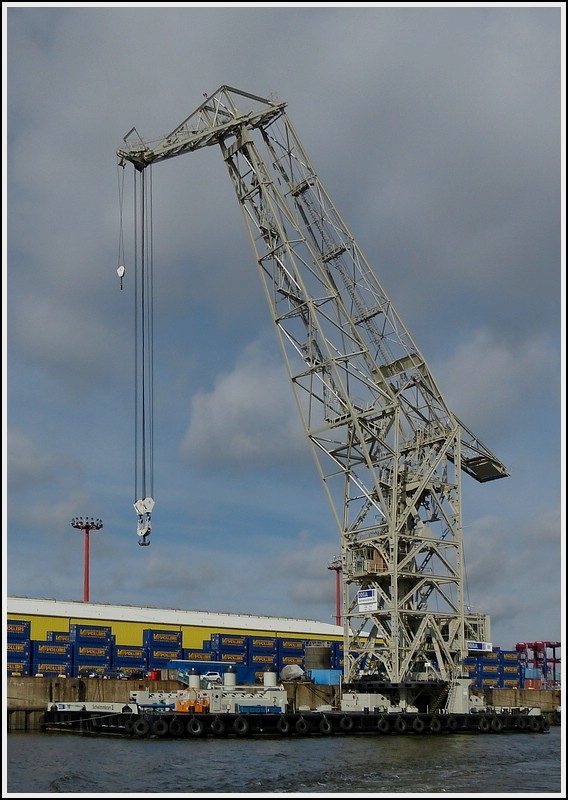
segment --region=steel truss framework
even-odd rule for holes
[[[449,410],[422,356],[319,179],[285,111],[286,104],[222,86],[169,135],[157,142],[144,142],[133,127],[116,153],[122,163],[131,162],[139,172],[155,163],[211,145],[219,145],[243,213],[301,418],[340,534],[345,638],[344,681],[353,682],[363,673],[396,683],[411,680],[426,672],[445,680],[460,674],[468,639],[483,640],[489,636],[487,617],[465,614],[461,497],[462,471],[481,482],[507,476],[507,469]]]

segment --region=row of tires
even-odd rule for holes
[[[237,715],[207,716],[148,715],[142,716],[133,715],[124,721],[124,730],[127,735],[143,738],[148,736],[167,737],[196,737],[211,735],[219,737],[232,734],[240,736],[256,733],[275,733],[283,736],[296,734],[305,735],[316,733],[327,735],[334,733],[375,732],[382,734],[400,734],[413,733],[417,734],[465,731],[478,731],[482,733],[499,733],[512,730],[535,733],[549,730],[549,722],[545,717],[521,715],[514,717],[482,716],[474,720],[456,716],[423,716],[385,715],[372,720],[358,715],[283,715],[273,718]]]

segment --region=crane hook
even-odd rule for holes
[[[138,515],[137,532],[138,537],[140,537],[138,543],[141,546],[149,546],[150,542],[146,540],[150,535],[152,531],[151,513],[155,503],[152,497],[148,497],[139,500],[133,505]]]

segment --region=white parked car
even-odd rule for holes
[[[217,672],[210,671],[205,673],[200,676],[201,680],[206,683],[222,683],[223,680],[221,674]]]

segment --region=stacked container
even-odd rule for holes
[[[22,675],[30,675],[31,669],[31,624],[29,621],[17,620],[7,620],[7,656],[6,660],[7,666],[7,676]]]
[[[479,688],[522,688],[522,676],[521,663],[518,651],[505,651],[496,649],[491,652],[481,652],[467,657],[464,662],[464,668],[472,680],[472,684]]]
[[[303,670],[305,667],[305,650],[304,641],[300,639],[289,639],[279,638],[277,641],[277,668],[279,674],[285,666],[294,665],[298,666]]]
[[[113,644],[112,647],[111,664],[112,668],[123,672],[127,675],[134,673],[145,672],[147,665],[147,652],[146,648],[142,646],[120,645]]]
[[[249,636],[247,645],[248,659],[248,666],[255,670],[255,679],[262,678],[263,673],[269,670],[274,671],[278,668],[278,646],[276,637],[264,636]]]
[[[74,647],[73,660],[73,676],[78,677],[86,674],[103,675],[109,671],[111,663],[113,640],[111,628],[107,626],[99,626],[79,624],[71,624],[70,629],[70,641]]]
[[[48,675],[56,676],[60,675],[71,676],[73,672],[73,644],[63,642],[59,643],[46,640],[32,640],[31,673],[35,675],[50,676]]]
[[[181,631],[177,631],[160,629],[145,629],[143,633],[143,643],[147,653],[147,667],[150,673],[150,678],[157,679],[161,676],[161,670],[167,668],[169,662],[175,660],[183,659],[182,639],[182,635]]]
[[[249,666],[248,661],[249,655],[248,636],[228,634],[215,633],[210,636],[212,660],[227,663],[227,662],[242,666]]]

